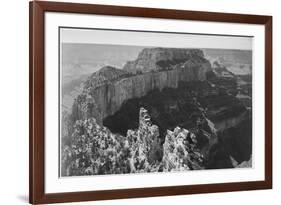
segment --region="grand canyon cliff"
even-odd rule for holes
[[[90,76],[84,84],[84,88],[82,94],[79,95],[75,101],[72,108],[72,116],[74,121],[80,119],[91,117],[95,118],[100,125],[103,119],[119,110],[122,104],[129,99],[141,97],[154,90],[161,90],[165,88],[177,88],[180,82],[201,81],[206,80],[207,73],[211,71],[211,65],[208,60],[205,59],[202,51],[198,49],[145,48],[139,55],[135,61],[131,61],[126,64],[123,69],[119,69],[109,66],[104,67]]]
[[[228,70],[227,66],[216,60],[207,60],[206,52],[199,49],[155,48],[144,48],[133,61],[128,61],[121,70],[113,66],[105,66],[93,73],[82,83],[69,113],[63,114],[62,127],[62,168],[62,175],[69,176],[154,172],[244,167],[251,167],[252,141],[252,121],[251,74],[239,75]]]

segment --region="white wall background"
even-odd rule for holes
[[[1,1],[0,21],[1,25],[0,40],[1,71],[0,78],[0,137],[1,141],[0,148],[0,204],[26,204],[28,200],[28,101],[29,94],[28,89],[28,12],[28,0]],[[73,0],[73,2],[80,2],[101,4],[124,5],[129,6],[152,7],[178,9],[242,13],[273,15],[273,58],[274,112],[273,126],[274,160],[274,186],[273,190],[235,192],[227,193],[165,197],[134,199],[81,203],[72,203],[75,204],[90,204],[103,205],[114,204],[118,205],[141,204],[159,204],[163,205],[168,204],[208,204],[225,205],[249,203],[254,204],[278,204],[281,200],[281,165],[280,161],[281,155],[281,140],[279,128],[279,119],[281,99],[279,93],[279,86],[281,89],[281,62],[280,58],[281,52],[281,6],[278,0],[181,0]]]

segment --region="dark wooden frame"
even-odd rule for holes
[[[66,202],[96,200],[159,196],[189,194],[219,192],[247,190],[266,189],[272,188],[272,16],[268,16],[237,14],[190,11],[147,8],[126,7],[84,4],[33,1],[29,4],[30,13],[30,33],[29,37],[30,47],[30,69],[29,73],[30,91],[29,120],[30,124],[29,155],[29,201],[34,204],[45,203]],[[46,194],[44,190],[44,100],[45,96],[44,91],[44,13],[48,11],[55,12],[82,13],[87,14],[97,14],[119,16],[142,17],[169,19],[196,20],[203,21],[236,23],[259,24],[265,26],[265,181],[259,181],[197,185],[158,187],[130,189],[78,192]]]

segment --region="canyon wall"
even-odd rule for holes
[[[84,117],[95,117],[100,124],[104,118],[115,113],[121,107],[122,103],[129,99],[142,97],[151,91],[157,89],[161,90],[166,87],[177,88],[180,81],[201,81],[206,80],[206,73],[212,70],[209,62],[203,58],[203,54],[197,50],[193,51],[189,49],[183,53],[184,49],[177,50],[176,48],[168,51],[169,56],[165,59],[169,61],[168,67],[162,67],[162,70],[138,73],[130,72],[124,73],[129,69],[121,70],[111,67],[105,67],[99,72],[92,75],[85,84],[85,87],[82,94],[74,101],[73,110],[72,114],[75,121]],[[142,64],[145,64],[144,56],[146,56],[146,60],[151,68],[156,67],[151,65],[151,58],[155,59],[155,56],[158,56],[158,49],[150,49],[150,56],[146,50],[146,55],[141,54]],[[176,64],[171,64],[173,59],[181,59],[181,62]],[[161,63],[164,62],[164,58],[161,53]],[[153,60],[155,66],[159,61]],[[117,75],[113,78],[112,74]],[[133,70],[132,66],[129,70]],[[172,55],[173,51],[176,52]],[[160,49],[161,52],[164,49]],[[185,56],[184,53],[188,53]]]

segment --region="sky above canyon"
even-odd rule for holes
[[[188,48],[203,48],[226,49],[231,49],[252,50],[252,42],[253,38],[248,36],[233,36],[198,34],[179,33],[155,32],[135,31],[113,30],[92,29],[62,28],[60,30],[60,37],[61,43],[73,43],[94,44],[98,44],[125,45],[129,46],[130,45],[148,47],[165,47]]]

